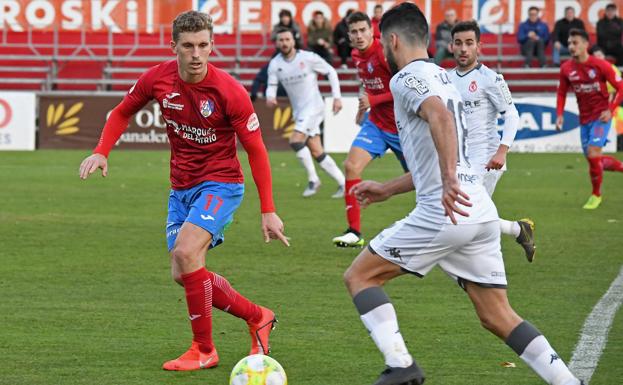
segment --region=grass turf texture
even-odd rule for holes
[[[94,175],[87,181],[80,181],[76,170],[86,151],[39,151],[30,153],[0,153],[0,358],[0,384],[227,384],[231,367],[249,351],[249,339],[244,322],[220,311],[214,313],[214,338],[221,359],[219,368],[189,373],[162,372],[161,363],[180,355],[188,346],[191,338],[183,290],[171,281],[164,234],[168,192],[168,154],[164,152],[113,152],[107,179]],[[228,278],[241,293],[275,310],[281,320],[271,339],[274,357],[284,366],[292,385],[356,385],[373,383],[384,363],[359,318],[342,283],[342,274],[358,251],[332,247],[331,238],[346,229],[343,201],[330,199],[335,186],[325,174],[320,192],[309,200],[300,197],[305,184],[304,172],[291,152],[271,153],[276,203],[293,245],[288,249],[275,242],[265,246],[260,233],[258,199],[244,155],[241,160],[248,178],[247,194],[223,245],[208,253],[208,267]],[[519,246],[509,237],[502,239],[512,303],[516,310],[542,330],[565,360],[569,359],[585,318],[621,268],[621,235],[623,231],[623,174],[605,173],[602,206],[593,212],[580,209],[590,192],[587,165],[580,155],[513,154],[509,156],[509,170],[499,184],[495,197],[501,215],[506,218],[532,217],[537,223],[538,253],[534,264],[528,265]],[[427,385],[478,384],[541,384],[540,380],[507,346],[480,327],[465,293],[438,269],[422,280],[406,275],[386,285],[397,311],[402,331],[410,349],[427,374]],[[623,315],[616,316],[607,345],[591,385],[620,383],[623,376]],[[367,240],[412,209],[414,197],[409,193],[363,211],[363,229]],[[399,175],[399,164],[389,156],[370,165],[364,177],[381,181]],[[502,361],[516,362],[517,368],[502,368]]]

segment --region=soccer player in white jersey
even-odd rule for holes
[[[332,157],[325,153],[320,138],[320,125],[324,118],[324,102],[319,89],[317,79],[318,74],[326,75],[330,81],[333,99],[333,113],[339,112],[342,107],[339,81],[336,70],[318,55],[312,52],[296,49],[293,34],[290,29],[284,28],[276,31],[276,44],[280,53],[270,61],[268,69],[268,86],[266,91],[267,105],[274,108],[277,104],[276,97],[278,83],[282,84],[288,95],[292,108],[295,121],[295,128],[289,140],[291,146],[308,174],[308,185],[303,193],[304,197],[312,196],[317,192],[321,183],[314,166],[312,156],[319,164],[338,184],[338,191],[331,196],[335,198],[342,198],[344,194],[345,176],[335,162]]]
[[[408,216],[381,232],[353,262],[344,275],[345,282],[363,322],[385,359],[386,367],[374,385],[421,385],[425,377],[407,349],[399,329],[395,309],[381,286],[389,280],[407,273],[423,276],[437,265],[461,285],[472,301],[483,326],[508,344],[546,383],[556,385],[581,385],[580,381],[573,375],[543,335],[532,325],[518,316],[511,307],[507,298],[504,262],[501,254],[498,215],[494,204],[465,157],[463,144],[465,129],[461,95],[452,84],[446,71],[428,60],[428,26],[425,17],[416,5],[404,2],[385,13],[380,24],[385,55],[394,75],[390,83],[400,141],[410,173],[385,183],[365,181],[352,188],[363,205],[384,200],[396,194],[417,190],[416,207]],[[474,379],[467,379],[465,383],[480,383]]]
[[[519,114],[513,102],[511,94],[503,77],[477,61],[480,48],[480,30],[476,21],[464,21],[456,24],[452,30],[452,45],[457,67],[449,72],[451,81],[462,95],[467,128],[466,141],[466,156],[472,167],[482,175],[482,182],[489,195],[492,196],[497,183],[506,169],[506,155],[514,140],[519,124]],[[534,222],[528,218],[517,221],[511,221],[499,218],[500,228],[503,234],[512,235],[523,248],[528,261],[532,262],[535,254],[534,233]],[[502,116],[504,123],[501,140],[497,130],[498,115]]]

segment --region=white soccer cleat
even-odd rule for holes
[[[307,187],[304,191],[302,195],[304,196],[302,197],[309,197],[314,195],[317,193],[321,183],[320,181],[315,181],[317,182],[309,181]]]
[[[351,231],[347,231],[347,232],[340,236],[333,238],[333,243],[338,247],[364,247],[365,240],[360,236]]]
[[[345,193],[345,187],[344,185],[340,185],[338,188],[338,190],[330,197],[336,199],[343,198]]]

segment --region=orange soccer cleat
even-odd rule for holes
[[[259,354],[269,355],[270,351],[269,338],[271,332],[275,327],[277,320],[273,311],[264,307],[260,306],[262,317],[257,323],[248,323],[249,331],[252,340],[250,355]]]
[[[205,353],[200,351],[198,342],[193,341],[189,350],[176,359],[165,362],[162,366],[164,370],[177,371],[187,371],[211,368],[218,365],[219,359],[216,349],[214,349],[209,353]]]

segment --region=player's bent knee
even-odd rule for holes
[[[196,258],[196,254],[187,248],[181,247],[176,245],[171,252],[171,256],[174,262],[179,266],[186,266],[191,264],[195,262]]]
[[[317,163],[321,163],[327,156],[328,155],[324,152],[320,152],[315,154],[313,152],[312,155],[317,162]]]
[[[297,152],[304,148],[305,148],[306,144],[303,142],[290,142],[290,147],[295,151],[293,152]]]

